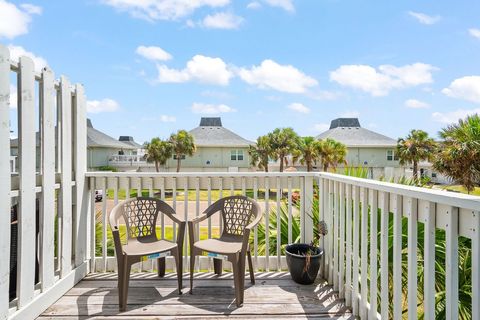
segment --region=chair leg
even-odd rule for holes
[[[194,249],[192,248],[189,250],[191,251],[190,258],[190,289],[189,293],[192,294],[193,294],[193,282],[195,263],[195,256]]]
[[[241,279],[238,256],[237,256],[233,259],[232,264],[232,270],[234,278],[235,299],[237,307],[240,307],[242,304],[242,300],[240,291],[241,289]]]
[[[123,292],[124,276],[124,259],[126,258],[118,256],[120,257],[117,257],[118,261],[117,260],[118,276],[118,280],[117,284],[119,303],[119,309],[120,311],[125,310],[124,301],[123,296],[124,296]]]
[[[246,260],[245,254],[239,254],[239,270],[240,284],[239,289],[240,303],[242,305],[244,300],[245,280],[245,258]]]
[[[222,276],[222,259],[213,259],[214,269],[214,273],[220,276],[221,274]]]
[[[175,258],[177,273],[178,286],[178,290],[179,294],[182,294],[182,290],[183,284],[182,285],[183,275],[183,258],[181,255],[181,254],[178,249],[173,251],[174,258]]]
[[[123,274],[122,277],[123,277],[122,286],[121,291],[122,289],[122,301],[120,309],[121,311],[125,311],[126,309],[128,298],[129,281],[130,277],[131,268],[132,262],[128,261],[128,257],[125,257],[124,262]]]
[[[255,280],[253,266],[252,262],[251,251],[249,251],[251,250],[247,251],[247,256],[249,268],[250,278],[252,284],[255,284]]]
[[[166,262],[166,258],[164,257],[157,259],[158,271],[158,275],[159,277],[163,277],[165,276]]]

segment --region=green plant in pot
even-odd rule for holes
[[[327,226],[324,221],[320,221],[317,226],[318,230],[314,239],[310,244],[304,243],[294,243],[286,246],[286,255],[287,265],[292,278],[296,282],[300,284],[312,284],[316,279],[320,266],[321,258],[323,254],[323,250],[318,247],[319,241],[319,237],[327,235]]]

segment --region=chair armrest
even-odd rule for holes
[[[170,205],[169,205],[163,201],[159,200],[160,206],[158,209],[159,211],[163,213],[167,216],[173,221],[179,224],[184,223],[186,223],[185,222],[184,218],[177,214],[176,213]]]

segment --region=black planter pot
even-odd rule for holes
[[[319,248],[312,246],[308,244],[291,244],[286,246],[286,259],[288,268],[292,278],[294,281],[300,284],[312,284],[315,280],[317,276],[320,265],[321,256],[323,255],[323,251]],[[308,267],[307,265],[307,258],[306,253],[310,250],[311,254],[309,258],[310,260]]]

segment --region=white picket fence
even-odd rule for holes
[[[46,67],[41,73],[35,72],[33,61],[27,57],[21,57],[19,63],[11,61],[8,49],[0,44],[0,151],[0,249],[2,256],[0,267],[0,318],[32,319],[50,305],[88,273],[87,251],[88,195],[85,175],[86,171],[86,103],[83,86],[79,84],[72,86],[67,78],[63,76],[56,82],[53,72]],[[10,152],[10,77],[17,79],[18,105],[12,107],[18,110],[18,175],[11,175]],[[10,254],[11,248],[11,207],[18,203],[18,242],[12,244],[17,246],[17,273],[15,298],[9,302]],[[35,264],[39,264],[39,281],[35,284]],[[39,215],[36,221],[36,198],[39,202]],[[40,145],[36,145],[36,131],[40,133]],[[36,222],[39,228],[39,237],[36,231]]]
[[[471,238],[472,249],[472,319],[480,319],[480,203],[477,197],[374,181],[327,173],[124,173],[86,172],[86,133],[85,96],[81,85],[72,86],[64,76],[55,82],[53,72],[48,69],[36,74],[32,60],[23,56],[18,64],[10,61],[8,50],[0,44],[0,150],[0,245],[2,259],[0,266],[0,319],[33,319],[90,272],[116,270],[115,256],[108,254],[107,218],[109,206],[119,202],[121,193],[129,195],[131,190],[143,191],[166,200],[184,217],[201,215],[201,208],[221,197],[235,193],[246,194],[259,201],[266,213],[285,206],[288,218],[287,230],[278,228],[280,216],[265,214],[262,222],[268,230],[274,219],[277,224],[275,243],[268,233],[264,252],[259,249],[261,240],[256,229],[253,237],[254,269],[275,271],[286,268],[281,246],[293,241],[293,218],[300,217],[300,241],[311,241],[314,233],[313,217],[326,221],[330,232],[320,243],[325,252],[321,274],[361,319],[402,319],[402,303],[408,303],[408,319],[417,319],[418,291],[424,289],[423,308],[426,319],[434,319],[435,295],[435,234],[444,230],[447,238],[445,276],[446,292],[445,299],[447,319],[458,319],[459,276],[458,269],[458,238]],[[18,79],[18,135],[19,139],[18,172],[12,176],[10,161],[10,109],[9,105],[10,83],[12,75]],[[14,299],[10,301],[9,292],[11,244],[18,247],[16,290]],[[9,212],[14,204],[18,204],[18,241],[11,243],[10,235],[11,221]],[[418,228],[423,225],[425,231],[423,264],[418,261]],[[221,222],[211,218],[207,223],[207,237],[213,237],[221,228]],[[404,294],[402,278],[402,250],[407,252],[407,294]],[[402,247],[402,222],[408,220],[408,244]],[[211,268],[210,259],[201,256],[196,266],[202,270]],[[156,265],[150,261],[137,265],[136,270],[154,270]],[[166,236],[165,226],[173,226],[169,220],[160,217],[161,236]],[[424,288],[419,288],[417,270],[424,270]],[[103,190],[104,201],[95,204],[95,190]],[[292,195],[297,192],[300,196],[299,205],[293,204]],[[39,266],[38,282],[34,280],[36,260]],[[319,200],[318,210],[312,210],[314,198]],[[36,146],[35,131],[40,133],[40,145]],[[36,199],[39,199],[39,214],[36,218]],[[393,269],[393,278],[389,278],[388,268]],[[108,191],[113,195],[113,200],[107,200]],[[35,234],[38,221],[39,237]],[[392,231],[388,228],[390,221],[393,225]],[[394,246],[389,253],[389,243]],[[101,253],[96,255],[97,246]]]

